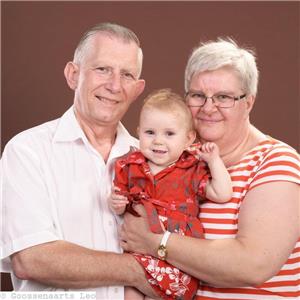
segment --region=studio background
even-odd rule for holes
[[[299,151],[300,147],[299,120],[299,59],[300,47],[299,38],[300,28],[299,19],[300,3],[284,1],[249,2],[185,1],[142,1],[136,2],[120,1],[98,1],[10,2],[1,2],[1,35],[2,39],[1,58],[1,153],[6,143],[16,134],[26,129],[59,117],[72,105],[73,93],[66,84],[63,73],[66,62],[72,60],[74,50],[82,34],[93,25],[100,22],[115,22],[130,28],[137,34],[141,42],[144,54],[144,62],[142,76],[146,81],[146,88],[144,92],[129,110],[123,120],[124,124],[134,136],[143,98],[154,89],[171,88],[180,94],[184,94],[184,71],[187,60],[192,50],[199,42],[229,36],[236,40],[239,44],[255,49],[258,57],[257,61],[260,72],[260,79],[256,103],[251,115],[251,121],[262,131],[291,145]],[[11,286],[7,276],[1,276],[1,290],[10,290]]]

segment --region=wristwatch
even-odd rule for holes
[[[167,250],[166,245],[168,240],[171,233],[172,232],[166,231],[165,231],[159,246],[157,252],[158,258],[162,260],[166,260],[167,256]]]

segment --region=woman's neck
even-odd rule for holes
[[[231,166],[239,162],[246,153],[252,149],[263,140],[265,139],[265,135],[253,126],[249,124],[249,125],[245,131],[245,134],[241,135],[240,134],[240,138],[235,140],[235,142],[231,141],[226,144],[222,145],[222,144],[218,145],[220,149],[220,154],[222,159],[224,163],[227,167]]]

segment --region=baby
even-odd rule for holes
[[[146,210],[151,230],[157,233],[163,233],[162,224],[167,231],[199,238],[203,237],[203,229],[198,218],[199,212],[199,202],[205,199],[220,203],[230,201],[232,194],[231,179],[220,157],[217,145],[213,143],[197,144],[192,145],[195,140],[196,136],[190,111],[181,97],[167,89],[163,89],[150,94],[146,99],[141,111],[138,132],[140,143],[140,150],[133,151],[118,160],[115,167],[114,191],[109,199],[110,208],[118,215],[122,215],[126,211],[136,214],[133,206],[137,203],[143,204]],[[143,266],[148,281],[159,296],[164,299],[192,299],[197,290],[198,280],[182,272],[165,261],[167,254],[163,251],[158,251],[158,258],[146,255],[132,253],[138,262]],[[125,300],[144,299],[144,296],[134,289],[125,287]]]

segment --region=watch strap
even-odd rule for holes
[[[162,246],[166,247],[167,242],[170,236],[171,232],[167,231],[165,231],[161,241],[160,244],[160,246]]]

